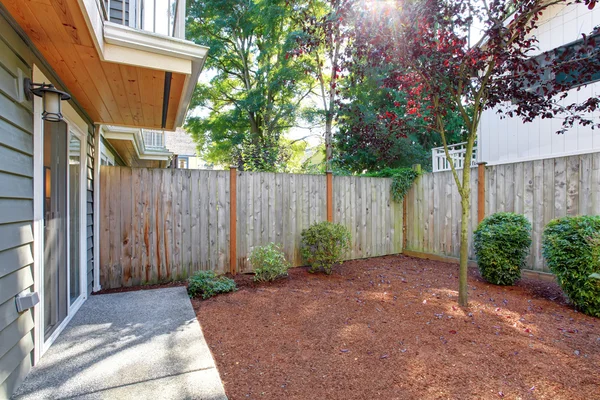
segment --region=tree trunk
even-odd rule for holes
[[[461,197],[461,212],[462,210],[460,241],[460,254],[459,277],[459,289],[458,302],[460,306],[466,307],[468,304],[468,261],[468,229],[470,213],[470,205],[471,195],[470,178],[471,170],[470,159],[468,164],[465,162],[463,169],[463,181]]]

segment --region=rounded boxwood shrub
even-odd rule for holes
[[[478,266],[482,276],[486,281],[498,285],[513,285],[521,276],[521,269],[524,265],[531,242],[531,224],[523,215],[505,212],[500,212],[487,217],[480,223],[474,234],[474,243]]]
[[[350,231],[343,225],[324,221],[326,222],[315,223],[301,233],[301,254],[310,267],[310,272],[315,272],[322,270],[327,274],[331,274],[333,265],[342,261],[343,253],[350,249],[351,235]]]
[[[273,281],[278,278],[288,275],[288,270],[292,265],[285,259],[285,255],[279,246],[273,242],[265,246],[259,246],[254,248],[249,256],[249,260],[254,270],[254,281],[260,282],[269,281]]]
[[[550,221],[544,230],[542,246],[543,254],[551,271],[555,274],[559,284],[574,306],[583,312],[593,316],[600,317],[600,285],[595,277],[600,273],[600,216],[578,216],[576,217],[564,217]]]

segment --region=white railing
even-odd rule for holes
[[[432,171],[435,172],[452,170],[451,169],[450,163],[447,158],[443,147],[432,148]],[[448,152],[454,164],[457,169],[463,169],[466,151],[466,142],[448,146]],[[471,167],[477,166],[477,144],[474,145],[471,163]]]
[[[142,136],[144,143],[144,147],[149,150],[166,150],[165,145],[164,131],[142,129]]]
[[[185,39],[185,0],[102,0],[104,8],[106,20],[115,23],[159,34],[178,38]]]

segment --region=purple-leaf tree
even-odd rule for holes
[[[575,43],[540,55],[535,34],[540,18],[548,8],[561,5],[594,8],[596,0],[396,0],[365,3],[377,18],[365,18],[353,33],[353,46],[363,59],[369,60],[365,68],[389,64],[397,66],[384,83],[387,87],[403,92],[407,97],[408,107],[405,114],[421,121],[430,131],[439,133],[461,198],[462,217],[460,234],[459,303],[463,307],[468,305],[467,286],[468,237],[469,212],[471,197],[470,168],[459,169],[449,154],[445,118],[449,110],[461,114],[468,136],[463,166],[470,166],[482,112],[492,107],[507,116],[522,118],[526,123],[538,118],[563,117],[563,131],[576,124],[599,127],[590,114],[600,106],[597,96],[577,103],[566,103],[567,90],[599,79],[600,64],[598,55],[600,36],[598,28]],[[482,38],[475,43],[471,41],[474,25],[481,29]]]

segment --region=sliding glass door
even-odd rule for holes
[[[67,124],[63,122],[44,122],[44,269],[44,291],[43,295],[44,305],[44,338],[48,339],[66,317],[68,312],[67,295],[67,276],[68,272],[67,259],[67,242],[66,238],[67,220],[67,160],[66,156]]]
[[[44,341],[48,340],[70,314],[71,308],[82,295],[82,234],[83,230],[82,209],[84,188],[83,169],[85,162],[85,154],[82,150],[82,138],[64,122],[44,122],[44,250],[43,283]]]

